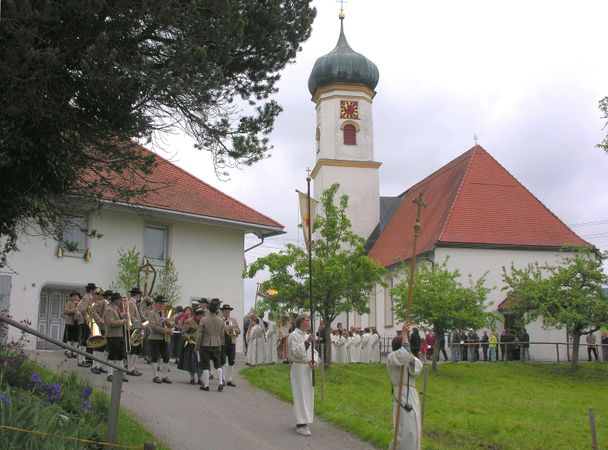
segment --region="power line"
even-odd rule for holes
[[[583,222],[575,224],[572,224],[569,226],[574,227],[590,226],[597,225],[606,224],[608,223],[608,219],[601,219],[599,220],[591,221],[587,222]]]

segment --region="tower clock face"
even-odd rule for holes
[[[340,118],[353,119],[358,119],[358,101],[340,101]]]

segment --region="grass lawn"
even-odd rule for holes
[[[429,369],[423,443],[424,449],[578,449],[591,448],[588,408],[594,408],[596,428],[600,448],[608,448],[608,363],[582,363],[579,371],[575,374],[570,373],[568,365],[510,362],[493,364],[477,363],[441,364],[435,374]],[[387,448],[392,435],[392,420],[391,385],[384,365],[335,365],[325,375],[325,400],[321,403],[319,385],[317,381],[315,409],[317,414],[326,420],[380,447]],[[263,389],[286,401],[292,401],[288,364],[242,369],[242,375],[255,386]],[[417,382],[418,391],[422,392],[423,382],[422,375]]]

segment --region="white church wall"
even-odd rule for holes
[[[11,301],[10,314],[17,320],[30,319],[33,328],[37,328],[40,295],[43,288],[50,286],[82,290],[86,283],[93,282],[107,290],[117,275],[118,248],[128,249],[134,246],[143,253],[145,224],[150,224],[166,226],[168,230],[168,255],[175,263],[182,286],[182,305],[190,305],[190,298],[204,296],[217,297],[235,307],[234,316],[238,318],[243,315],[243,231],[220,227],[148,217],[130,212],[105,209],[89,217],[89,229],[95,229],[104,236],[99,239],[88,239],[88,245],[92,258],[86,262],[82,256],[70,256],[66,253],[61,259],[56,256],[57,244],[54,240],[38,236],[23,236],[19,243],[19,251],[10,255],[8,267],[2,272],[11,276]],[[19,334],[12,329],[9,337],[15,337]]]

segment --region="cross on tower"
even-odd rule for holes
[[[343,18],[344,16],[344,7],[343,9],[344,3],[348,3],[347,2],[346,0],[336,0],[336,2],[340,3],[340,18]]]

